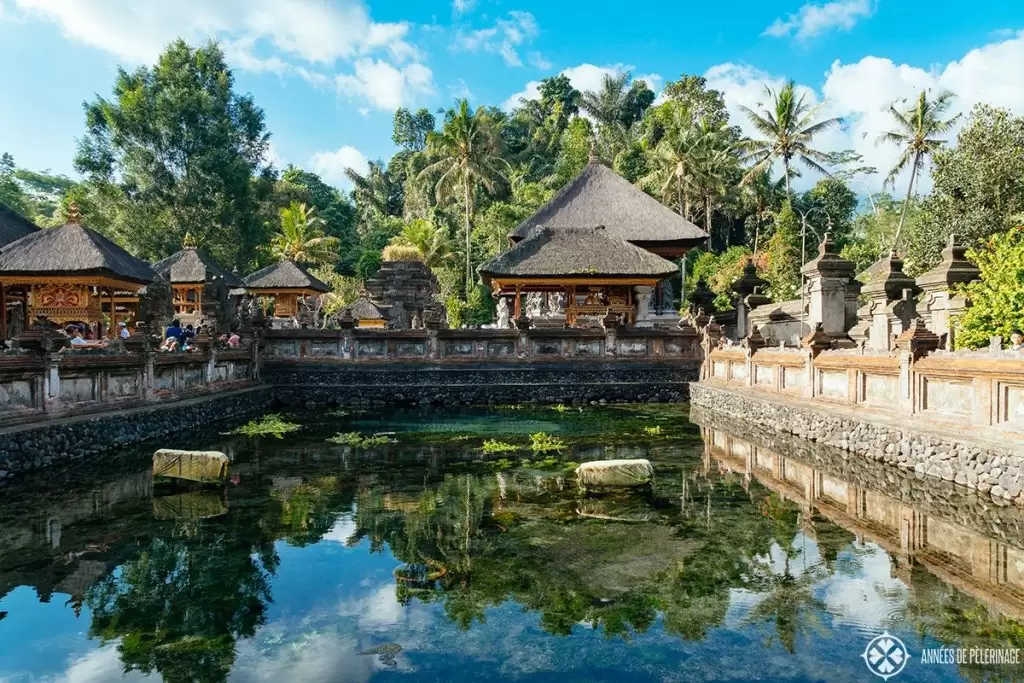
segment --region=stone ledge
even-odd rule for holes
[[[954,437],[927,429],[919,429],[901,420],[878,420],[872,416],[852,414],[849,410],[834,410],[830,407],[814,405],[762,393],[742,392],[730,388],[703,383],[692,383],[690,389],[691,403],[733,417],[769,431],[790,434],[906,470],[957,483],[991,496],[996,503],[1024,505],[1024,457],[1007,448],[984,442]]]

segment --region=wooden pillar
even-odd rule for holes
[[[521,285],[517,284],[515,292],[514,315],[514,319],[518,320],[521,314]]]
[[[28,330],[30,326],[29,299],[29,292],[30,286],[25,284],[22,294],[23,329]]]
[[[109,289],[110,311],[110,321],[109,330],[107,330],[107,336],[112,339],[116,336],[115,332],[117,328],[116,321],[116,315],[115,292],[113,288]]]
[[[6,293],[6,289],[3,283],[0,281],[0,343],[6,341],[7,335],[7,314]]]

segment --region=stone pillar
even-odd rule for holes
[[[837,246],[827,232],[819,247],[818,256],[803,266],[800,271],[807,279],[808,302],[807,323],[814,330],[820,325],[823,333],[840,344],[849,340],[847,332],[847,294],[848,284],[854,277],[854,264],[839,255]]]
[[[956,287],[978,280],[981,271],[965,257],[967,247],[960,243],[956,235],[951,235],[948,244],[942,252],[942,261],[934,268],[918,277],[916,283],[923,292],[923,316],[929,329],[940,337],[942,348],[949,350],[955,348],[954,330],[950,323],[952,319],[966,307],[967,303],[964,297],[954,291]]]
[[[654,288],[650,286],[645,286],[639,285],[634,287],[636,302],[636,327],[650,326],[650,305]]]
[[[732,284],[731,289],[735,293],[736,305],[736,335],[738,339],[745,339],[750,332],[749,311],[752,310],[751,305],[756,306],[771,300],[761,294],[767,287],[769,283],[758,276],[756,267],[751,259],[744,267],[743,276]]]
[[[905,331],[904,324],[911,322],[906,312],[907,305],[897,308],[894,303],[910,301],[920,290],[912,278],[903,272],[903,261],[892,252],[865,270],[859,277],[867,281],[861,291],[868,301],[858,312],[860,323],[850,332],[854,340],[872,349],[883,351],[891,350],[893,337]]]
[[[60,378],[59,369],[61,357],[58,353],[48,353],[46,357],[45,380],[44,408],[47,412],[59,409],[60,405]]]

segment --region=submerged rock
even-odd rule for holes
[[[632,487],[648,485],[653,482],[654,471],[650,462],[645,459],[616,459],[587,462],[578,466],[575,471],[578,485],[584,489],[590,489]]]

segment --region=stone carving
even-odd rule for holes
[[[499,297],[497,305],[497,329],[508,329],[510,325],[510,314],[507,299],[504,297]]]
[[[637,286],[634,288],[636,295],[636,320],[639,322],[647,321],[650,317],[650,307],[653,290],[653,287],[647,286]]]
[[[566,296],[565,292],[554,292],[549,295],[548,304],[548,316],[559,316],[565,314]]]
[[[526,315],[531,319],[537,319],[543,317],[543,293],[537,292],[531,292],[526,295]]]

